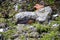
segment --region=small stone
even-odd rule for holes
[[[0,32],[4,32],[4,29],[0,29]]]
[[[52,16],[55,17],[59,16],[59,14],[55,14],[55,15]]]
[[[31,31],[30,36],[34,38],[34,37],[38,37],[39,34],[36,32],[32,32]]]
[[[58,27],[60,25],[58,24],[53,24],[53,27]]]
[[[0,23],[0,28],[3,28],[9,26],[5,23]]]

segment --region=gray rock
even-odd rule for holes
[[[18,9],[18,4],[15,4],[14,7],[15,11],[19,10]]]
[[[34,32],[38,31],[37,30],[34,26],[29,26],[29,30],[30,30]]]
[[[41,9],[37,11],[36,12],[36,13],[38,17],[35,19],[38,21],[44,21],[49,18],[47,17],[50,15],[47,15],[52,13],[52,9],[48,6],[46,7]]]
[[[58,27],[60,25],[58,24],[54,24],[53,27]]]
[[[9,27],[5,27],[7,28],[0,28],[0,32],[5,32],[9,30]]]
[[[9,26],[5,23],[0,23],[0,28],[3,28]]]
[[[31,18],[35,19],[36,18],[36,14],[33,12],[21,12],[15,15],[16,20],[17,19],[21,19],[25,17]]]
[[[25,24],[18,24],[17,27],[17,31],[22,32],[24,25]]]
[[[59,16],[59,14],[55,14],[55,15],[52,16],[55,17]]]
[[[17,40],[21,40],[19,38],[19,34],[15,34],[11,36],[14,38],[11,39]]]
[[[35,12],[21,12],[15,15],[16,20],[21,19],[25,17],[31,18],[36,20],[37,21],[45,21],[48,17],[50,15],[47,15],[52,13],[52,9],[48,6],[43,8],[42,9]]]
[[[7,24],[5,23],[0,23],[0,32],[6,32],[9,28]]]
[[[31,32],[30,35],[30,37],[34,38],[38,38],[39,36],[38,32]]]
[[[16,40],[21,40],[19,38],[15,38],[17,39],[13,39]]]

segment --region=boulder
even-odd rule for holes
[[[38,21],[45,21],[49,15],[47,15],[52,13],[52,9],[48,6],[44,8],[42,8],[42,9],[35,12],[21,12],[15,15],[16,20],[17,19],[21,19],[25,17],[34,19]]]
[[[36,13],[38,17],[35,19],[38,21],[46,21],[49,17],[52,12],[52,11],[51,7],[47,6],[48,7],[42,8],[42,9],[37,11]]]

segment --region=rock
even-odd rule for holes
[[[29,30],[33,30],[31,31],[35,32],[38,30],[33,26],[30,26],[29,29]]]
[[[0,23],[0,28],[3,28],[9,26],[5,23]]]
[[[7,24],[5,23],[0,23],[0,32],[6,32],[9,28]]]
[[[7,32],[5,31],[9,30],[9,27],[5,27],[7,28],[0,28],[0,32]]]
[[[1,27],[0,32],[4,32],[4,29],[2,28]]]
[[[56,35],[60,37],[60,34]]]
[[[43,8],[42,9],[35,12],[21,12],[15,15],[16,20],[23,20],[25,18],[26,20],[26,18],[30,19],[34,19],[39,22],[42,21],[44,21],[48,20],[49,14],[53,13],[52,12],[52,11],[51,7],[48,6]]]
[[[20,33],[22,33],[22,31],[25,26],[24,24],[18,24],[17,29],[19,32]]]
[[[23,0],[18,0],[21,1]]]
[[[37,16],[36,21],[46,21],[51,13],[52,13],[52,11],[51,7],[47,6],[48,7],[44,7],[43,9],[36,11],[36,13],[38,17]]]
[[[25,39],[29,40],[29,38],[36,38],[40,37],[38,31],[37,33],[37,29],[35,27],[30,25],[18,24],[17,28],[20,33],[20,35],[19,33],[21,39],[21,36],[24,36],[24,40]],[[17,39],[18,39],[18,38],[17,37]]]
[[[20,33],[22,33],[26,31],[25,28],[26,25],[24,24],[18,24],[17,27],[17,31]]]
[[[52,19],[54,19],[60,15],[58,14],[54,14],[52,17]]]
[[[14,40],[21,40],[19,38],[15,38]]]
[[[55,14],[55,15],[52,16],[55,17],[59,16],[59,14]]]
[[[15,11],[18,11],[18,4],[15,4],[14,7]]]
[[[58,24],[54,24],[53,27],[58,27],[60,25]]]
[[[15,34],[11,36],[14,38],[11,39],[17,39],[19,36],[19,34]]]
[[[29,18],[34,19],[36,18],[36,14],[33,12],[21,12],[17,14],[16,13],[15,17],[18,21],[19,18],[20,20],[24,18],[25,17]]]
[[[34,38],[38,38],[39,36],[40,35],[36,32],[31,32],[29,37]]]

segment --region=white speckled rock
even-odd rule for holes
[[[52,13],[52,9],[48,6],[46,7],[41,9],[37,11],[36,12],[37,16],[36,20],[39,21],[45,21],[48,17],[50,15],[47,15]]]
[[[25,17],[31,18],[35,19],[36,18],[36,14],[33,12],[21,12],[15,15],[16,20],[17,19],[21,19]]]
[[[21,19],[25,17],[32,18],[32,19],[36,19],[38,21],[45,21],[47,18],[49,13],[50,15],[52,13],[52,9],[48,6],[46,7],[45,7],[35,12],[21,12],[15,15],[16,20],[17,19]]]

